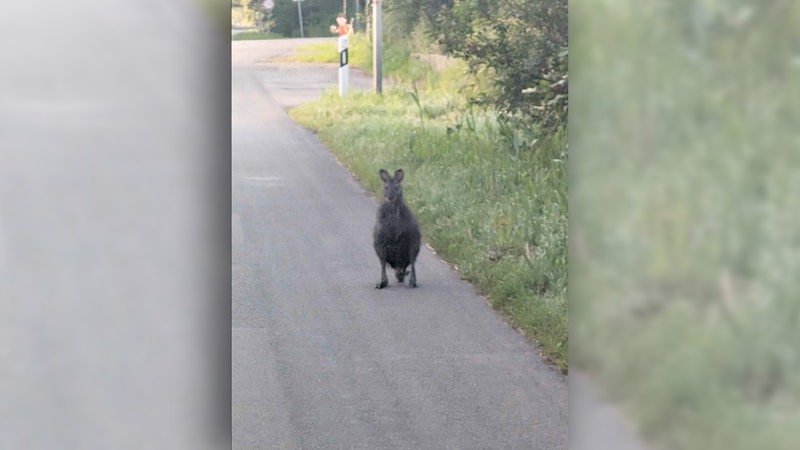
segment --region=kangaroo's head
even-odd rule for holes
[[[398,169],[395,173],[393,178],[385,169],[381,169],[379,173],[383,182],[384,196],[387,201],[391,202],[402,201],[403,197],[403,188],[401,183],[404,177],[404,173],[402,169]]]

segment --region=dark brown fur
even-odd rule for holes
[[[394,269],[397,280],[402,283],[407,273],[407,266],[411,266],[409,282],[410,287],[416,287],[415,261],[419,253],[421,242],[421,235],[418,224],[414,216],[403,200],[403,188],[401,183],[404,177],[403,169],[396,170],[394,177],[390,176],[386,170],[381,169],[379,173],[384,185],[384,199],[378,209],[376,222],[373,233],[374,248],[381,264],[381,279],[375,288],[382,289],[388,285],[388,279],[386,273],[386,264]]]

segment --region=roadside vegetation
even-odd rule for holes
[[[562,41],[550,50],[531,45],[530,35],[522,32],[533,25],[533,13],[527,16],[528,23],[520,23],[500,5],[490,5],[495,11],[459,10],[425,17],[414,2],[397,2],[385,14],[384,72],[391,81],[382,94],[354,91],[344,99],[331,89],[319,101],[291,110],[290,115],[301,124],[316,131],[337,156],[377,196],[380,188],[379,168],[406,170],[406,199],[420,221],[425,240],[466,279],[474,283],[487,299],[516,327],[541,345],[542,353],[564,371],[568,371],[567,286],[567,228],[566,39],[566,2],[562,2]],[[437,39],[430,31],[432,22],[451,20],[450,28],[479,43],[497,46],[493,50],[479,46],[464,48]],[[371,44],[364,32],[351,35],[350,64],[370,73],[372,63]],[[339,59],[330,42],[305,47],[298,60],[313,62],[335,62]],[[505,51],[516,48],[516,61],[493,61],[491,66],[481,63],[488,53]],[[503,35],[483,36],[495,24],[506,27]],[[508,20],[496,22],[498,14]]]
[[[414,85],[422,85],[442,76],[433,70],[429,64],[420,59],[411,56],[410,50],[401,46],[388,45],[383,48],[383,73],[393,81]],[[366,34],[352,34],[349,38],[349,65],[370,74],[372,73],[372,42]],[[326,42],[322,42],[298,47],[299,54],[291,59],[298,62],[333,63],[339,63],[339,56],[336,50],[336,43]],[[443,76],[469,76],[463,65],[457,70]],[[458,92],[453,92],[449,95],[458,96]]]
[[[280,39],[284,37],[280,35],[275,33],[270,33],[254,31],[246,31],[232,35],[232,40],[259,40],[276,39]]]

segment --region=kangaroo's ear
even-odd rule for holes
[[[394,177],[396,181],[400,182],[402,181],[404,177],[404,173],[403,169],[399,169],[395,172],[395,176]]]
[[[379,173],[380,177],[384,182],[388,182],[391,178],[388,172],[384,169],[380,169]]]

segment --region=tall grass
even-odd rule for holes
[[[358,91],[342,99],[333,91],[326,93],[319,101],[294,109],[290,115],[300,123],[317,131],[320,137],[349,168],[375,193],[379,192],[380,182],[376,174],[380,168],[404,168],[408,175],[406,198],[420,220],[425,239],[468,280],[472,281],[511,322],[541,344],[543,352],[563,370],[567,371],[567,271],[566,248],[567,226],[567,171],[564,133],[543,141],[534,140],[535,130],[519,130],[499,119],[492,111],[470,106],[460,91],[467,87],[463,74],[418,77],[415,84],[400,84],[380,95]]]

